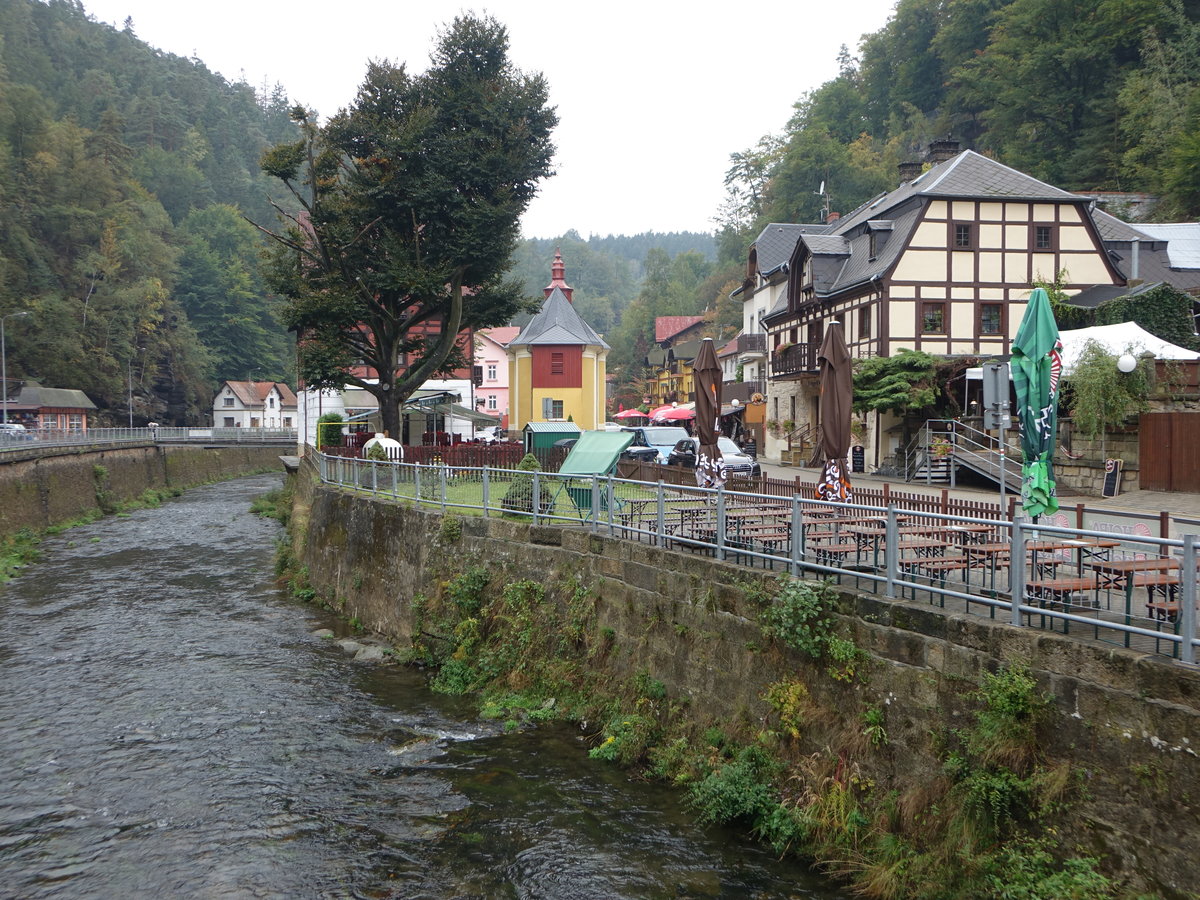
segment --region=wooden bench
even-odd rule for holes
[[[1070,605],[1069,600],[1072,594],[1098,591],[1096,577],[1064,577],[1062,578],[1037,579],[1026,582],[1025,587],[1026,598],[1042,604],[1048,601]],[[1089,606],[1098,605],[1094,594]]]

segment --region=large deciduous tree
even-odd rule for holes
[[[517,283],[504,279],[518,235],[519,218],[534,195],[538,180],[551,174],[551,132],[558,119],[548,104],[545,78],[521,73],[509,62],[507,30],[491,17],[458,17],[440,37],[427,72],[414,76],[387,61],[372,62],[354,103],[319,128],[301,108],[293,113],[303,132],[300,141],[277,146],[263,156],[263,170],[283,181],[302,209],[296,216],[278,207],[284,226],[275,238],[268,269],[270,284],[286,299],[285,321],[300,339],[299,373],[311,387],[359,386],[378,398],[384,429],[398,436],[401,403],[427,379],[467,363],[471,350],[458,339],[462,329],[502,325],[528,305]],[[350,371],[361,359],[378,377],[360,377]]]

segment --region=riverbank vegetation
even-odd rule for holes
[[[747,643],[746,653],[762,654],[790,676],[767,686],[758,705],[730,719],[716,719],[685,696],[675,696],[652,670],[629,671],[629,620],[620,634],[605,624],[603,579],[589,584],[575,576],[509,580],[501,566],[467,556],[455,570],[437,574],[435,591],[412,598],[412,640],[396,654],[406,663],[428,667],[434,690],[477,697],[482,714],[515,729],[553,718],[574,722],[589,736],[590,756],[678,786],[701,822],[746,829],[780,852],[809,858],[868,898],[940,900],[967,896],[1008,900],[1098,900],[1119,896],[1116,885],[1099,870],[1098,860],[1072,852],[1072,842],[1062,839],[1073,799],[1085,789],[1081,772],[1042,751],[1052,708],[1027,668],[1018,661],[960,687],[961,725],[940,727],[918,747],[898,745],[892,730],[912,726],[894,705],[881,669],[856,642],[849,622],[838,615],[839,596],[829,585],[756,575],[741,586],[757,611],[761,638]],[[695,653],[716,637],[648,612],[644,626],[646,639],[662,635]],[[319,601],[301,569],[287,575],[300,598]],[[456,545],[461,528],[442,528],[437,540]],[[321,599],[334,609],[346,607],[344,598]]]

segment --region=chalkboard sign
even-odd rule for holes
[[[1112,498],[1117,496],[1120,490],[1121,472],[1123,461],[1119,459],[1107,459],[1105,463],[1105,473],[1102,490],[1102,496],[1106,498]]]
[[[852,472],[857,473],[865,473],[865,451],[863,445],[856,445],[852,447],[852,461],[851,459]]]

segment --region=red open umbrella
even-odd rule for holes
[[[649,415],[635,408],[631,408],[620,411],[614,415],[614,419],[639,418],[644,418]]]
[[[648,417],[652,419],[660,417],[662,413],[674,409],[670,404],[666,404],[651,410],[647,415]]]
[[[651,417],[663,421],[678,421],[689,420],[695,418],[696,414],[694,410],[680,407],[667,407],[664,411]]]

